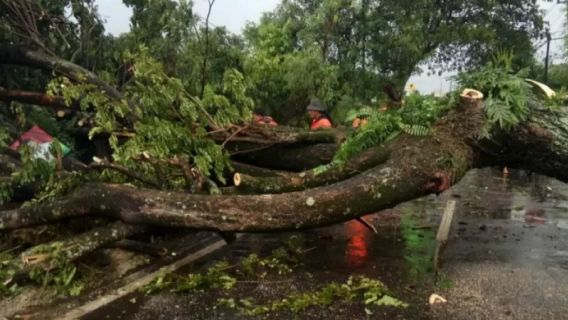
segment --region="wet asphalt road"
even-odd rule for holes
[[[302,266],[280,281],[239,284],[229,295],[237,298],[252,297],[266,302],[290,293],[316,289],[323,284],[333,281],[343,281],[350,275],[357,274],[378,278],[390,287],[394,294],[412,305],[407,309],[387,308],[367,317],[360,303],[339,303],[328,308],[313,308],[300,314],[280,313],[267,315],[261,319],[542,319],[568,319],[568,186],[553,179],[514,171],[505,179],[497,169],[485,169],[471,172],[458,185],[439,197],[432,196],[414,201],[374,216],[367,217],[379,230],[378,236],[354,222],[327,228],[301,233],[311,251],[305,255]],[[223,295],[217,291],[191,294],[162,293],[150,296],[139,294],[127,297],[84,318],[90,319],[250,319],[215,304],[216,299]],[[247,236],[186,270],[192,272],[203,270],[216,261],[223,259],[235,262],[253,252],[263,254],[283,244],[290,234]],[[441,255],[438,282],[435,283],[431,260],[435,245],[434,236],[444,207],[448,199],[457,200],[458,206],[451,230],[450,240]],[[448,303],[430,306],[427,301],[431,293],[436,293],[447,299]]]

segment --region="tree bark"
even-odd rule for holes
[[[233,232],[245,231],[250,232],[294,230],[323,226],[352,219],[368,213],[375,212],[435,191],[439,173],[443,172],[457,180],[471,167],[475,154],[468,142],[476,136],[482,125],[482,110],[453,112],[433,131],[433,137],[414,137],[403,134],[383,147],[391,156],[385,163],[349,179],[327,186],[289,193],[244,196],[236,195],[216,196],[194,195],[178,192],[165,192],[132,188],[124,185],[90,184],[81,187],[62,199],[34,207],[2,212],[0,216],[0,229],[8,229],[41,224],[68,217],[76,217],[88,215],[101,215],[118,219],[130,224],[143,224],[182,227]],[[453,161],[439,161],[445,157]]]
[[[0,64],[4,64],[17,65],[36,68],[54,72],[67,77],[75,81],[94,85],[104,91],[109,98],[116,100],[124,100],[123,94],[117,89],[99,78],[92,72],[82,67],[71,62],[36,51],[29,50],[24,48],[10,45],[0,47]],[[130,101],[126,101],[132,111],[131,118],[136,118],[136,114],[134,106]]]
[[[32,104],[42,106],[50,107],[58,109],[63,109],[68,107],[63,97],[59,96],[54,96],[43,93],[38,92],[34,92],[19,90],[10,90],[0,87],[0,101],[9,102],[16,101],[28,104]]]
[[[311,169],[321,165],[327,164],[331,162],[335,154],[338,149],[339,145],[335,143],[320,143],[318,144],[307,144],[277,145],[256,151],[233,155],[234,160],[261,167],[269,167],[270,169],[292,171],[298,172]],[[249,150],[255,147],[248,146]]]
[[[479,104],[455,108],[434,127],[430,136],[420,137],[402,134],[382,147],[389,156],[387,161],[358,175],[333,184],[300,191],[277,194],[210,196],[132,188],[124,185],[88,184],[57,200],[36,206],[0,212],[0,229],[10,229],[43,224],[65,218],[98,215],[121,220],[129,224],[155,225],[181,227],[228,232],[257,232],[295,230],[318,227],[345,221],[378,211],[427,194],[441,192],[451,184],[458,182],[469,169],[491,163],[513,161],[523,168],[547,174],[567,181],[568,137],[568,110],[564,109],[555,111],[540,109],[535,110],[528,121],[520,125],[513,131],[500,133],[490,140],[479,140],[484,124],[484,113]],[[530,148],[538,148],[538,153],[545,163],[528,159],[535,154]]]
[[[374,147],[355,156],[344,164],[336,167],[332,167],[322,172],[316,169],[300,173],[282,173],[278,176],[264,177],[253,176],[242,172],[236,172],[233,178],[234,183],[242,193],[270,193],[274,194],[308,189],[334,183],[348,178],[363,172],[388,160],[389,153],[382,147]]]
[[[297,128],[283,126],[273,127],[253,125],[241,128],[237,132],[233,133],[226,131],[211,134],[210,137],[214,140],[221,143],[250,143],[257,147],[262,145],[285,144],[310,143],[340,143],[345,139],[346,135],[345,131],[337,129],[321,130],[316,131],[304,130],[300,130]],[[235,148],[230,145],[227,147],[230,149]]]

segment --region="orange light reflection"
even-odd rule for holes
[[[349,239],[345,251],[345,258],[349,267],[359,267],[363,265],[368,261],[371,237],[370,231],[362,223],[354,220],[345,223],[345,229],[346,235]]]

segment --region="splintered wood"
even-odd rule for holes
[[[449,237],[450,228],[452,223],[453,218],[456,206],[456,201],[451,200],[447,202],[445,210],[438,231],[436,239],[437,243],[433,259],[433,269],[437,277],[439,266],[439,261],[440,255],[442,248],[446,243]]]
[[[444,242],[448,240],[449,233],[456,205],[456,201],[451,200],[447,202],[446,208],[443,215],[441,223],[439,227],[436,239],[437,241]]]

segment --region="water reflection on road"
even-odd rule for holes
[[[428,196],[364,218],[378,229],[378,235],[356,220],[333,226],[299,233],[247,235],[209,259],[205,267],[217,259],[236,261],[251,253],[263,254],[283,245],[291,235],[301,235],[307,251],[293,274],[287,276],[286,289],[293,288],[299,291],[320,286],[331,281],[345,281],[350,275],[363,275],[380,279],[392,290],[393,294],[411,304],[408,310],[386,310],[381,318],[435,319],[560,319],[568,313],[568,195],[568,186],[558,181],[513,170],[509,176],[503,177],[499,169],[485,169],[471,171],[460,183],[440,196]],[[216,310],[207,297],[175,297],[165,294],[138,302],[141,310],[131,319],[178,318],[190,317],[202,319],[242,319],[237,315]],[[446,250],[441,253],[441,272],[448,281],[442,289],[434,283],[432,259],[436,245],[435,236],[447,200],[456,200],[458,204]],[[303,319],[359,319],[367,318],[359,304],[332,309],[315,310],[298,316]],[[282,295],[278,287],[260,284],[255,288],[248,287],[234,293],[267,299]],[[443,295],[449,300],[444,306],[430,307],[426,302],[430,294],[435,292]],[[289,319],[290,314],[275,314],[272,319]]]
[[[369,258],[370,247],[372,239],[372,235],[364,224],[358,221],[354,220],[345,223],[345,234],[349,239],[346,245],[345,252],[345,259],[349,267],[357,268],[365,264]]]

